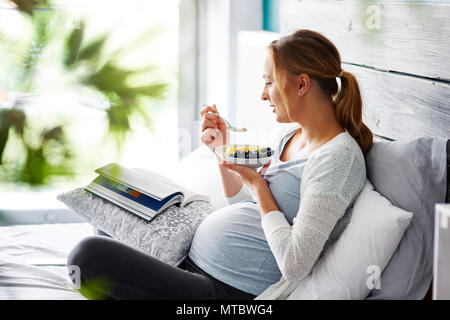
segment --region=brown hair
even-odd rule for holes
[[[354,75],[341,69],[341,61],[339,52],[332,42],[321,34],[317,32],[309,30],[298,30],[292,34],[281,38],[272,42],[268,47],[273,59],[274,77],[285,100],[284,88],[280,87],[279,70],[282,69],[294,75],[305,73],[309,75],[311,79],[314,79],[324,93],[331,97],[339,124],[343,126],[358,143],[364,155],[369,150],[373,142],[373,135],[371,131],[362,121],[362,100],[358,83]],[[335,77],[341,77],[341,86],[339,87]]]

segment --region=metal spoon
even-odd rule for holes
[[[228,121],[217,113],[214,113],[217,115],[224,121],[226,125],[228,130],[236,132],[245,132],[248,130],[245,128],[240,128],[232,126]],[[208,111],[208,113],[213,113],[215,112]]]

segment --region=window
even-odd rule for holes
[[[54,0],[35,8],[33,16],[20,11],[12,0],[0,0],[0,149],[1,153],[0,174],[0,221],[2,212],[39,210],[45,213],[46,208],[62,208],[55,198],[57,193],[86,185],[96,176],[93,170],[110,162],[117,162],[130,167],[141,167],[165,173],[178,161],[178,54],[179,0],[136,0],[120,1]],[[35,213],[27,222],[39,223]],[[21,223],[27,219],[22,214]]]
[[[178,159],[177,103],[178,81],[177,77],[178,59],[178,0],[161,1],[153,0],[113,1],[51,1],[49,5],[36,8],[33,17],[17,10],[13,2],[2,0],[0,4],[0,35],[1,39],[0,84],[0,110],[6,111],[15,108],[24,112],[25,119],[23,136],[11,125],[2,157],[0,172],[3,182],[0,190],[28,190],[29,186],[49,188],[67,188],[86,184],[93,175],[93,170],[109,162],[118,162],[131,167],[144,167],[160,171],[168,170]],[[75,29],[83,29],[84,59],[92,58],[91,64],[79,64],[75,67],[67,67],[68,53],[65,47]],[[40,140],[46,131],[58,127],[63,130],[65,142],[46,148],[39,148]],[[133,90],[153,84],[166,84],[163,91],[148,96],[132,96]],[[23,176],[38,162],[37,157],[44,157],[46,161],[33,178]],[[96,74],[86,69],[113,66],[110,73]],[[57,170],[65,170],[64,166],[55,165],[66,155],[67,174],[58,174]],[[123,87],[129,88],[130,92],[120,97]],[[129,103],[126,108],[118,109],[122,103]],[[112,112],[107,107],[118,105]],[[28,168],[23,166],[27,161],[31,163]],[[13,104],[20,98],[20,106]],[[128,112],[138,104],[135,112]],[[111,122],[111,118],[118,119],[116,123]],[[82,59],[78,56],[72,59]]]

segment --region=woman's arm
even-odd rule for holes
[[[312,269],[338,220],[342,217],[349,206],[359,193],[364,185],[366,172],[363,155],[357,156],[347,148],[331,148],[330,152],[324,152],[309,163],[305,168],[302,176],[304,187],[301,197],[299,209],[292,226],[288,222],[281,211],[272,211],[262,217],[262,226],[268,243],[283,276],[286,280],[302,279],[307,276]]]
[[[219,165],[219,169],[220,174],[224,191],[225,197],[230,198],[236,196],[243,186],[243,183],[240,177],[240,175]],[[219,164],[223,161],[221,159],[216,153],[215,155],[215,156]]]
[[[264,179],[264,175],[270,165],[270,159],[261,169],[259,172],[251,168],[226,162],[219,163],[219,168],[224,175],[233,175],[239,179],[236,183],[236,189],[231,192],[233,192],[237,189],[236,194],[230,195],[234,198],[227,200],[232,203],[245,199],[252,199],[252,197],[248,191],[250,191],[255,195],[255,199],[259,206],[262,217],[267,213],[274,210],[279,210],[268,184],[267,185],[267,180]],[[230,188],[230,185],[226,186],[224,181],[224,188]],[[222,179],[226,179],[227,176],[222,176]],[[248,185],[249,190],[245,189]]]
[[[213,151],[219,146],[226,145],[229,140],[229,134],[225,123],[218,115],[218,111],[215,105],[211,106],[206,106],[200,110],[200,114],[202,117],[202,129],[201,140],[214,154],[219,164],[222,161],[218,155]],[[225,196],[227,198],[227,202],[230,204],[246,199],[251,199],[251,195],[248,193],[247,189],[243,187],[243,183],[239,175],[232,171],[219,166],[220,173]]]
[[[251,190],[255,196],[257,202],[260,210],[260,214],[262,219],[267,213],[274,211],[279,211],[279,208],[268,185],[266,180],[262,179],[256,184],[254,184]]]
[[[299,210],[292,227],[279,209],[274,199],[266,180],[257,172],[253,169],[243,166],[231,164],[220,164],[240,174],[242,180],[254,193],[259,206],[262,219],[262,227],[267,240],[281,273],[285,279],[292,280],[305,277],[309,273],[338,219],[344,214],[347,204],[340,196],[339,190],[342,186],[339,179],[330,182],[334,185],[329,187],[329,180],[323,178],[323,174],[330,177],[337,175],[332,171],[337,170],[341,172],[340,177],[345,180],[345,165],[337,169],[332,158],[326,157],[314,163],[311,175],[315,176],[310,183],[305,169],[302,177],[305,181],[307,190],[301,197]]]
[[[355,142],[354,150],[346,145],[339,145],[331,146],[309,160],[303,171],[302,178],[304,185],[304,192],[299,191],[301,198],[297,215],[292,226],[289,223],[283,213],[279,209],[268,186],[266,181],[261,174],[248,167],[226,163],[221,165],[239,173],[244,182],[254,193],[260,208],[262,219],[262,227],[269,245],[279,268],[284,278],[288,280],[301,279],[308,275],[320,254],[336,223],[344,214],[347,208],[361,190],[365,182],[366,175],[364,157]]]

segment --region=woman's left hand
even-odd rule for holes
[[[241,176],[242,181],[253,190],[254,188],[258,188],[262,184],[267,185],[267,181],[263,178],[270,164],[271,160],[270,160],[258,171],[252,168],[246,166],[234,164],[226,161],[222,161],[219,165],[223,167],[233,171],[237,173]]]

